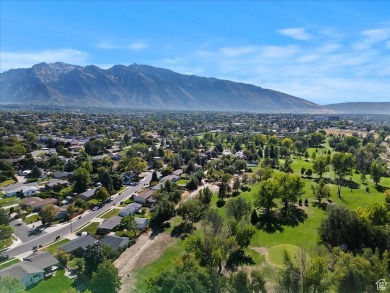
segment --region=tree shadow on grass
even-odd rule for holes
[[[358,189],[360,188],[360,184],[354,181],[348,180],[349,181],[344,181],[343,184],[343,186],[348,187],[350,189]]]
[[[233,197],[236,197],[241,194],[240,193],[239,191],[234,191],[232,194]]]
[[[295,206],[289,206],[286,211],[284,208],[283,208],[280,214],[281,219],[281,224],[288,226],[294,227],[299,225],[299,224],[304,222],[308,217],[305,211],[302,209]]]
[[[318,201],[314,202],[313,202],[312,206],[315,207],[317,207],[325,211],[326,211],[328,204],[329,203],[323,202],[319,203]]]
[[[277,214],[273,213],[269,215],[264,215],[260,216],[257,225],[256,223],[256,227],[270,234],[277,232],[278,231],[283,233],[284,229]]]
[[[390,188],[388,187],[386,187],[381,185],[377,185],[376,187],[375,185],[375,189],[379,192],[381,193],[386,192],[384,191]]]
[[[241,189],[243,192],[246,192],[249,191],[247,192],[251,191],[251,188],[247,186],[242,186]]]
[[[174,227],[171,233],[171,237],[179,238],[181,239],[185,239],[188,235],[193,233],[195,231],[195,227],[190,223],[183,222],[178,225]]]
[[[228,260],[226,264],[226,269],[230,271],[235,271],[240,266],[246,265],[247,266],[251,265],[255,265],[255,263],[250,255],[245,255],[244,251],[241,249],[239,250],[234,252],[230,255]]]
[[[218,200],[216,204],[218,208],[220,208],[224,206],[225,205],[225,201],[224,200],[220,201],[222,200]]]

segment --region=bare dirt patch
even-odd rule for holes
[[[264,247],[249,247],[253,250],[264,256],[266,256],[268,253],[268,248]]]
[[[119,274],[122,278],[122,283],[121,292],[125,293],[130,292],[136,282],[134,276],[136,271],[141,268],[159,258],[167,248],[175,243],[176,239],[171,237],[168,233],[161,233],[155,236],[150,232],[140,236],[135,244],[122,253],[120,257],[114,262],[115,267],[119,270]]]

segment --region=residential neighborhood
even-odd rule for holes
[[[136,286],[144,286],[141,279],[137,284],[126,281],[136,274],[135,267],[159,261],[172,248],[176,257],[180,257],[185,241],[203,241],[197,232],[208,233],[208,241],[217,241],[215,237],[227,232],[236,244],[226,251],[227,263],[222,266],[228,276],[232,271],[227,264],[236,254],[257,255],[258,242],[252,236],[260,232],[266,238],[275,235],[272,229],[284,230],[305,225],[308,208],[313,209],[314,219],[324,217],[316,206],[325,202],[332,207],[332,201],[360,193],[362,203],[368,195],[380,199],[388,184],[389,140],[388,117],[333,118],[324,119],[313,116],[236,115],[226,114],[231,122],[216,114],[210,115],[206,124],[195,124],[204,121],[203,114],[193,115],[191,124],[187,124],[185,115],[180,113],[152,113],[141,114],[152,121],[149,125],[114,115],[97,114],[47,115],[43,121],[40,114],[5,114],[3,125],[21,124],[27,118],[30,124],[14,134],[4,133],[0,151],[2,168],[0,188],[1,226],[5,235],[1,241],[0,276],[16,278],[28,291],[60,279],[78,291],[85,291],[91,284],[86,280],[98,271],[98,264],[108,260],[122,280],[121,292],[130,292]],[[335,159],[339,154],[347,156],[354,154],[348,178],[338,179]],[[260,200],[263,188],[272,188],[273,181],[278,187],[272,200],[281,199],[280,205]],[[213,233],[207,228],[212,218],[224,225],[223,231]],[[282,188],[295,190],[290,199],[283,199]],[[248,239],[244,241],[236,229],[247,231]],[[270,218],[277,226],[271,229],[265,225]],[[223,224],[226,219],[218,220],[221,215],[227,216],[230,222]],[[323,194],[315,195],[317,188],[322,188]],[[273,266],[272,260],[266,259],[267,266]],[[267,281],[268,290],[276,285]],[[294,211],[288,217],[284,210]],[[295,209],[302,210],[302,215],[296,214]],[[175,118],[176,123],[168,122],[169,118]],[[304,189],[305,181],[311,189]]]

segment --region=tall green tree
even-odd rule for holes
[[[386,173],[386,163],[382,161],[378,160],[376,160],[372,162],[370,169],[371,173],[371,177],[375,184],[377,186],[381,179]]]
[[[90,282],[89,287],[92,293],[118,293],[121,285],[121,279],[118,270],[108,259],[98,265],[96,272],[93,272],[91,281]]]
[[[350,153],[343,153],[335,152],[331,160],[332,166],[336,176],[336,181],[338,189],[338,195],[340,199],[341,197],[341,189],[344,182],[344,180],[345,176],[351,174],[352,170],[355,161],[353,155]]]
[[[146,171],[147,165],[147,163],[140,158],[138,157],[132,157],[134,158],[130,158],[128,162],[126,167],[126,171],[130,171],[133,172],[136,177],[138,177],[140,173]]]
[[[241,270],[236,273],[231,274],[228,284],[228,293],[259,293],[266,292],[265,285],[265,281],[260,272],[253,270],[249,279],[248,275],[245,271]]]
[[[287,212],[290,206],[297,202],[298,198],[299,197],[304,194],[304,189],[305,183],[303,179],[299,176],[292,174],[281,174],[275,177],[279,186],[279,195],[284,206],[283,212]]]
[[[0,276],[0,293],[26,293],[26,292],[21,284],[18,279],[6,276]]]
[[[13,227],[6,225],[0,225],[0,241],[2,241],[7,240],[11,238],[12,234],[14,231]]]
[[[317,185],[311,185],[311,189],[312,189],[314,195],[318,201],[319,204],[321,204],[322,199],[331,197],[330,196],[330,189],[328,185],[326,185],[324,180],[322,178]]]
[[[192,225],[196,222],[200,220],[203,211],[203,207],[197,199],[189,199],[191,200],[181,202],[177,210],[178,215],[182,217],[185,222],[189,221]]]
[[[323,174],[324,173],[330,171],[328,166],[330,163],[330,156],[326,155],[316,157],[313,161],[313,171],[320,176],[321,179]]]
[[[136,232],[137,230],[137,223],[136,223],[134,215],[130,214],[126,216],[121,219],[120,226],[122,229],[126,229],[128,231],[132,231]]]
[[[95,193],[96,200],[97,199],[101,201],[103,201],[109,198],[110,198],[110,194],[104,186],[101,186]]]
[[[200,202],[205,206],[209,206],[211,202],[212,197],[212,193],[208,186],[199,191],[199,195],[198,197]]]
[[[151,222],[154,224],[160,224],[168,220],[175,215],[175,204],[171,201],[170,201],[165,197],[163,197],[163,198],[159,200],[155,207],[155,209],[153,213],[151,218]]]
[[[181,292],[202,293],[208,293],[221,292],[225,278],[218,275],[214,280],[212,272],[206,268],[201,266],[195,258],[187,255],[176,259],[171,267],[164,270],[158,275],[150,277],[147,281],[147,293],[177,293]]]
[[[237,197],[232,199],[227,202],[226,207],[227,216],[234,219],[238,222],[239,222],[243,219],[249,219],[250,214],[252,210],[252,206],[250,202],[246,199],[241,197]]]
[[[114,192],[113,182],[109,173],[107,172],[109,171],[106,171],[102,173],[100,181],[103,187],[107,190],[109,194],[113,194]]]
[[[49,205],[44,206],[41,212],[41,219],[44,224],[46,224],[50,225],[52,221],[54,221],[58,213],[58,208],[55,206],[51,204]]]
[[[87,169],[81,167],[75,170],[73,177],[74,183],[74,192],[79,193],[86,191],[91,181],[90,174]]]
[[[233,185],[233,189],[235,192],[239,192],[238,191],[241,186],[240,178],[237,176],[234,178]]]
[[[85,267],[85,274],[90,277],[91,275],[92,277],[92,273],[97,271],[99,264],[100,264],[105,260],[105,256],[103,252],[102,246],[99,242],[95,242],[94,244],[87,246],[87,248],[84,255]]]
[[[259,192],[256,196],[254,204],[257,209],[259,209],[263,210],[263,214],[267,217],[271,215],[272,209],[276,207],[277,205],[275,201],[279,196],[279,191],[280,189],[278,181],[274,179],[269,179],[261,183]]]
[[[5,210],[4,209],[0,209],[0,225],[8,225],[9,223],[9,219]]]

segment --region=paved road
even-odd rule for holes
[[[80,219],[77,218],[71,222],[60,224],[60,225],[64,226],[55,231],[41,235],[21,245],[11,249],[4,251],[1,255],[7,255],[11,258],[32,250],[33,246],[46,245],[54,241],[57,236],[63,237],[73,232],[90,221],[104,212],[110,209],[114,204],[118,205],[119,202],[124,200],[128,198],[131,194],[140,190],[144,185],[149,183],[151,179],[152,175],[151,174],[141,180],[139,185],[129,188],[114,198],[112,202],[95,211],[88,211],[84,213]]]

